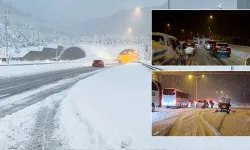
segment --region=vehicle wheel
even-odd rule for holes
[[[178,58],[176,59],[175,60],[175,65],[180,65],[181,63],[180,59]]]
[[[181,65],[186,65],[186,60],[184,56],[181,61]]]
[[[230,54],[227,54],[228,59],[230,56]]]
[[[155,105],[156,104],[152,103],[152,112],[156,111],[155,110]]]
[[[217,58],[217,55],[213,53],[213,57]]]

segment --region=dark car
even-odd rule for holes
[[[205,100],[198,100],[196,101],[195,102],[195,107],[198,108],[208,108],[208,102]]]
[[[211,47],[211,54],[215,57],[221,56],[222,55],[228,57],[230,57],[231,53],[231,49],[227,43],[217,43],[215,46]]]
[[[94,60],[92,64],[92,67],[104,67],[104,62],[101,60]]]

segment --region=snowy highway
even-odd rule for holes
[[[220,58],[216,58],[211,55],[208,50],[205,49],[203,45],[198,45],[197,50],[197,54],[195,56],[191,56],[187,58],[187,65],[243,65],[245,64],[245,60],[240,57],[236,55],[232,52],[231,57],[229,58],[222,57]]]
[[[162,109],[158,112],[153,112],[153,118],[158,117],[158,120],[152,124],[152,135],[157,136],[250,136],[250,118],[249,116],[250,112],[250,108],[233,108],[231,114],[222,113],[218,112],[215,112],[215,109],[204,109],[186,108],[184,109]]]
[[[54,94],[69,88],[80,80],[99,72],[105,69],[111,67],[109,66],[104,68],[82,67],[62,70],[43,73],[24,76],[17,77],[5,78],[0,79],[0,118],[29,106],[43,100],[47,97]]]
[[[0,79],[0,99],[15,95],[15,94],[19,94],[25,91],[37,88],[41,86],[64,79],[76,76],[80,74],[90,72],[96,70],[100,68],[86,67],[82,67],[80,68],[69,69],[63,70],[50,72],[37,74],[25,76],[17,77],[6,78]]]

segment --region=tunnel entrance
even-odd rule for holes
[[[124,63],[127,63],[135,61],[138,61],[139,59],[139,55],[137,51],[133,49],[126,49],[122,51],[121,51],[117,57],[117,61],[121,60],[123,64]]]
[[[84,58],[86,56],[85,51],[78,47],[70,47],[66,49],[62,54],[60,58],[62,59],[60,60],[76,60],[82,58]]]

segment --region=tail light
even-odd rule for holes
[[[229,47],[228,46],[226,50],[228,51],[231,51],[231,48]]]
[[[102,62],[99,62],[99,64],[102,64]]]
[[[220,50],[220,47],[218,46],[214,46],[214,51],[217,52],[219,48]]]

